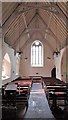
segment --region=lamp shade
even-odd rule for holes
[[[53,52],[53,56],[55,57],[59,57],[60,53],[61,52],[57,50]]]

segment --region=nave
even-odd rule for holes
[[[25,2],[22,1],[24,0],[3,0],[3,2],[0,2],[0,56],[0,102],[2,102],[1,106],[0,107],[1,113],[0,111],[0,116],[2,120],[8,120],[13,119],[20,120],[29,118],[31,120],[36,118],[39,119],[49,119],[48,117],[52,118],[52,117],[57,120],[64,120],[68,119],[68,38],[67,40],[68,32],[67,22],[68,20],[68,13],[67,15],[68,4],[67,0],[61,0],[61,2],[57,2],[60,0],[56,0],[52,2],[50,1],[52,0],[38,0],[33,2],[29,2],[32,0],[25,0]]]
[[[45,119],[45,120],[49,119],[54,120],[54,116],[53,116],[48,104],[47,99],[45,93],[43,88],[42,90],[42,84],[40,83],[33,83],[32,89],[30,94],[29,105],[27,112],[25,116],[25,118],[29,119],[27,118],[41,119]]]

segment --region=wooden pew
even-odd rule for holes
[[[30,92],[32,85],[32,80],[29,78],[21,78],[13,81],[16,85],[17,83],[17,88],[16,93],[17,91],[16,99],[16,103],[19,104],[26,104],[24,105],[28,106],[28,101],[30,93]]]
[[[58,79],[50,77],[42,77],[42,81],[46,84],[44,85],[51,85],[62,84],[66,84],[64,82]]]
[[[23,80],[18,80],[14,82],[14,83],[18,85],[17,90],[18,93],[19,91],[19,94],[23,92],[28,93],[29,95],[32,84],[32,81],[30,80],[25,80],[27,79]]]
[[[49,100],[53,100],[53,106],[55,104],[56,107],[57,105],[57,100],[64,100],[64,105],[66,105],[67,97],[67,92],[66,94],[67,90],[67,86],[65,85],[61,85],[57,84],[59,85],[53,85],[49,86],[48,84],[47,88],[49,91]]]
[[[42,79],[43,83],[43,87],[45,91],[46,93],[47,91],[47,97],[50,104],[50,100],[52,100],[52,104],[53,104],[55,108],[57,105],[57,101],[59,100],[63,101],[61,100],[64,100],[64,105],[67,105],[68,104],[67,100],[68,102],[68,85],[66,84],[62,81],[57,80],[50,78],[47,80],[47,78],[44,78]]]
[[[15,84],[17,87],[14,92],[13,87],[9,87],[9,89],[13,89],[11,90],[6,89],[6,87],[8,84],[2,87],[3,88],[2,91],[3,92],[2,97],[2,108],[3,114],[2,115],[4,119],[4,114],[6,118],[8,115],[8,113],[11,114],[10,112],[13,111],[14,116],[16,113],[17,112],[21,111],[21,107],[19,106],[22,106],[22,110],[24,107],[26,111],[25,112],[27,111],[28,105],[28,99],[29,95],[28,95],[30,92],[30,88],[31,90],[32,83],[31,79],[25,79],[27,78],[20,80],[22,79],[19,79],[15,80],[11,82],[11,84]],[[13,94],[14,93],[16,94]]]

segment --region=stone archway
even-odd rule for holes
[[[6,53],[3,59],[2,64],[2,80],[5,79],[10,78],[11,74],[11,63],[10,58],[8,54],[9,53]]]

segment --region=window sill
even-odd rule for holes
[[[31,67],[38,68],[36,67],[42,68],[44,66],[42,65],[36,65],[38,66],[34,65],[31,65]]]

